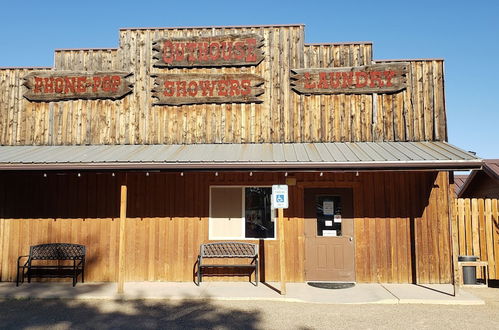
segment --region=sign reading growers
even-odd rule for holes
[[[235,66],[254,66],[259,64],[263,59],[263,37],[256,34],[230,34],[226,35],[203,37],[193,37],[171,38],[160,39],[153,42],[154,59],[156,59],[154,66],[159,67],[178,68],[187,67],[212,67]]]
[[[405,89],[408,63],[404,62],[379,64],[364,66],[352,67],[322,68],[292,69],[291,82],[292,89],[302,94],[356,94],[379,93],[393,93]]]
[[[39,72],[32,72],[24,77],[24,84],[27,88],[24,97],[31,101],[55,101],[75,99],[119,99],[132,91],[132,84],[126,79],[132,73],[114,71],[110,72],[89,72],[67,71],[43,71]]]
[[[153,75],[155,78],[155,87],[152,91],[153,97],[158,98],[154,105],[178,105],[193,104],[216,103],[260,103],[263,101],[258,97],[264,93],[264,89],[259,87],[264,83],[264,79],[256,75],[244,74],[161,74]]]

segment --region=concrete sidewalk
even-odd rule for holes
[[[484,301],[461,289],[458,296],[454,297],[452,285],[444,284],[434,285],[390,284],[357,284],[352,288],[332,290],[312,287],[304,283],[287,283],[287,295],[279,295],[279,283],[260,283],[258,287],[246,282],[203,282],[200,287],[192,283],[178,282],[129,282],[125,284],[125,295],[117,294],[117,283],[79,283],[73,288],[70,282],[34,283],[25,283],[16,288],[15,283],[3,282],[0,286],[0,299],[49,299],[53,298],[68,299],[165,299],[179,300],[200,299],[225,300],[264,300],[329,304],[443,304],[466,305],[483,305]]]

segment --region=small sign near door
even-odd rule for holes
[[[288,196],[288,186],[286,185],[273,185],[272,188],[272,204],[274,208],[287,208],[289,207]]]
[[[326,215],[334,215],[334,201],[323,201],[323,214]]]

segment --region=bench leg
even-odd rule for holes
[[[198,266],[198,287],[202,281],[202,277],[201,270],[202,269],[201,266]]]
[[[258,273],[258,259],[257,261],[255,271],[255,278],[256,286],[258,286],[258,280],[259,282]]]

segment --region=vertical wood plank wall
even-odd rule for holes
[[[284,173],[224,173],[185,172],[183,176],[175,172],[145,173],[104,173],[82,172],[79,178],[76,172],[57,173],[23,172],[0,175],[0,281],[11,281],[15,279],[17,256],[27,254],[30,245],[51,242],[73,242],[87,245],[88,281],[116,281],[118,264],[119,188],[121,183],[128,182],[126,281],[191,281],[200,243],[208,242],[209,185],[268,185],[285,182]],[[354,189],[356,265],[356,282],[379,282],[406,283],[416,280],[420,283],[450,283],[449,221],[447,203],[448,174],[443,172],[380,172],[376,173],[361,173],[358,177],[351,173],[325,173],[322,177],[314,173],[296,173],[297,186],[290,186],[290,208],[285,213],[286,255],[287,281],[304,282],[303,192],[306,187],[350,187]],[[262,273],[266,281],[279,281],[278,240],[267,240],[263,242],[264,265]],[[223,277],[224,281],[247,280],[247,277]],[[215,276],[206,280],[221,280]]]
[[[454,200],[453,209],[453,214],[458,225],[458,233],[459,255],[471,255],[479,257],[483,261],[488,261],[489,267],[489,273],[488,275],[490,279],[499,279],[499,199],[479,199],[459,198]],[[482,270],[480,268],[477,275],[483,278]]]
[[[134,88],[132,93],[117,101],[103,100],[80,100],[53,102],[30,102],[23,98],[24,89],[22,78],[32,69],[0,69],[0,145],[71,145],[94,144],[173,144],[218,143],[304,142],[357,141],[443,141],[447,139],[443,82],[443,62],[439,60],[409,60],[408,87],[405,91],[393,94],[363,95],[309,96],[295,94],[290,87],[290,68],[351,66],[385,62],[372,60],[372,45],[368,43],[305,45],[304,40],[304,26],[216,28],[127,29],[120,30],[120,46],[116,49],[56,50],[54,70],[122,70],[133,73]],[[227,33],[257,33],[264,37],[264,60],[257,67],[219,68],[164,69],[152,67],[152,41],[163,37],[202,36],[226,34]],[[168,106],[153,106],[151,92],[154,80],[150,75],[163,72],[176,73],[190,72],[219,73],[252,73],[265,78],[263,100],[262,104],[219,104]]]
[[[356,216],[355,226],[356,250],[356,276],[358,282],[380,282],[411,283],[416,279],[418,283],[451,283],[451,250],[449,240],[448,176],[446,172],[431,173],[415,172],[410,174],[397,172],[381,172],[373,174],[361,173],[362,183],[354,200]]]

